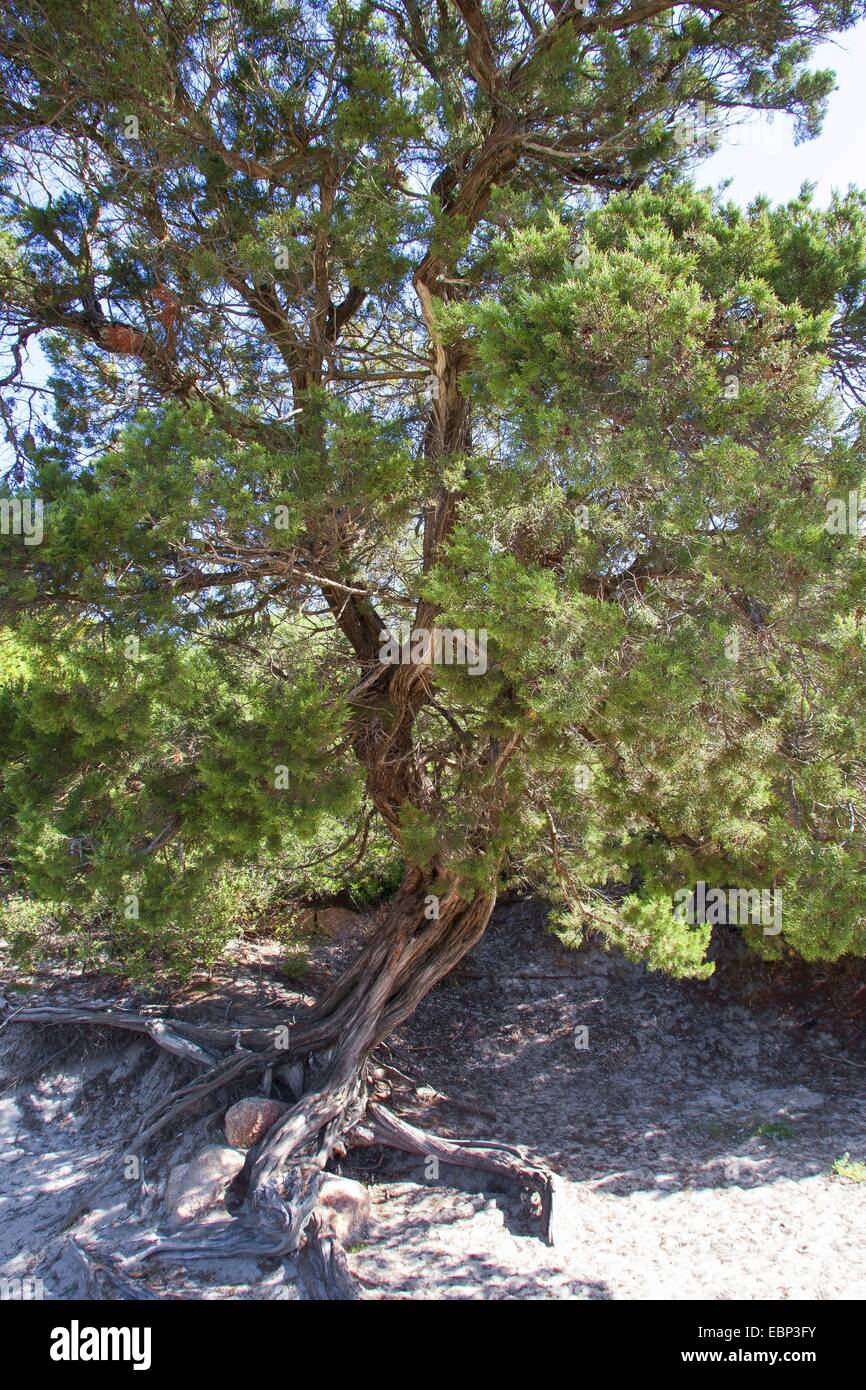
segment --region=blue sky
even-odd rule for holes
[[[797,146],[793,143],[793,118],[778,114],[773,120],[755,119],[732,139],[723,136],[717,151],[693,169],[694,177],[700,184],[713,186],[730,177],[729,195],[744,206],[762,192],[774,202],[786,201],[796,195],[804,181],[815,182],[818,200],[826,205],[834,188],[844,191],[850,183],[866,187],[866,20],[837,39],[818,48],[809,65],[813,68],[830,68],[837,73],[837,89],[831,96],[821,136]]]

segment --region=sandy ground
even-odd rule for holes
[[[533,1214],[518,1195],[466,1172],[382,1151],[354,1151],[343,1170],[370,1184],[374,1216],[367,1239],[350,1253],[350,1264],[369,1299],[665,1299],[866,1298],[866,1187],[830,1175],[836,1158],[866,1159],[866,965],[781,971],[744,961],[733,933],[721,933],[719,970],[710,982],[672,982],[592,946],[568,953],[545,931],[543,905],[526,899],[500,907],[484,940],[454,977],[433,993],[383,1057],[420,1084],[396,1096],[397,1107],[429,1129],[526,1145],[563,1177],[561,1235],[555,1250],[541,1244]],[[161,1224],[161,1195],[169,1167],[219,1139],[222,1106],[150,1151],[140,1182],[117,1172],[96,1209],[68,1234],[59,1230],[71,1198],[144,1109],[189,1074],[184,1065],[145,1042],[105,1030],[44,1029],[10,1023],[0,1037],[0,1274],[40,1276],[48,1298],[117,1296],[101,1275],[98,1250],[126,1253]],[[244,950],[224,976],[171,1002],[180,1014],[273,1018],[272,1009],[298,1002],[280,971],[277,948],[265,943]],[[161,1297],[291,1299],[301,1296],[292,1266],[271,1261],[222,1261],[148,1273],[146,1287]],[[304,988],[317,990],[354,946],[345,939],[323,945]],[[53,979],[44,990],[51,999],[105,997],[104,982]],[[7,991],[9,1013],[21,1000]]]

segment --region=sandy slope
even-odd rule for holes
[[[564,1238],[555,1251],[539,1243],[532,1215],[516,1196],[444,1167],[436,1178],[420,1160],[358,1151],[345,1170],[371,1182],[375,1218],[369,1237],[350,1257],[355,1273],[372,1298],[861,1298],[866,1296],[866,1187],[830,1178],[832,1162],[844,1152],[866,1160],[866,1125],[863,966],[796,972],[780,987],[777,972],[741,962],[733,937],[722,938],[723,966],[710,983],[667,981],[592,947],[566,954],[544,930],[541,904],[526,900],[502,907],[481,945],[457,976],[430,997],[385,1058],[424,1084],[399,1096],[399,1106],[430,1128],[528,1145],[547,1159],[565,1179]],[[0,1274],[40,1274],[48,1297],[107,1295],[101,1272],[58,1229],[72,1193],[145,1107],[187,1073],[171,1057],[125,1035],[37,1029],[12,1023],[0,1039]],[[151,1152],[140,1184],[116,1172],[97,1210],[74,1229],[82,1248],[127,1252],[161,1221],[160,1199],[168,1167],[220,1138],[219,1111],[192,1119],[182,1134]],[[292,1267],[236,1260],[151,1273],[147,1285],[161,1296],[297,1298]],[[269,1006],[296,1001],[280,976],[274,947],[247,949],[208,993],[191,991],[173,1007],[222,1019],[233,1000],[236,1016],[266,1016]],[[317,988],[352,947],[345,939],[322,948],[309,983]],[[100,983],[53,980],[48,993],[86,999]],[[589,1028],[587,1049],[574,1046],[581,1027]]]

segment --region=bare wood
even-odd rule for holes
[[[159,1045],[175,1055],[200,1067],[212,1068],[218,1059],[211,1051],[181,1034],[176,1027],[160,1019],[151,1019],[135,1013],[87,1008],[72,1008],[47,1005],[17,1011],[14,1017],[15,1022],[107,1026],[146,1034]]]
[[[541,1225],[546,1244],[553,1246],[556,1242],[556,1200],[562,1189],[561,1179],[545,1166],[530,1158],[521,1150],[495,1141],[454,1139],[426,1132],[375,1102],[369,1102],[366,1121],[345,1137],[349,1143],[362,1148],[380,1144],[419,1156],[430,1157],[458,1166],[476,1168],[538,1191],[541,1201]]]

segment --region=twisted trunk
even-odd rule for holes
[[[158,1105],[117,1151],[124,1156],[139,1151],[191,1107],[257,1073],[275,1081],[294,1103],[247,1159],[245,1208],[225,1232],[202,1231],[198,1245],[185,1232],[150,1243],[127,1264],[157,1258],[278,1257],[300,1253],[316,1297],[348,1297],[352,1287],[343,1252],[322,1221],[317,1203],[325,1169],[337,1145],[383,1144],[516,1179],[540,1192],[544,1234],[552,1240],[554,1178],[520,1151],[489,1141],[444,1139],[426,1135],[368,1100],[367,1081],[371,1053],[412,1013],[428,992],[455,968],[484,932],[496,901],[493,890],[462,897],[460,883],[444,863],[408,870],[397,895],[380,910],[360,955],[306,1017],[276,1029],[227,1030],[85,1009],[61,1011],[67,1020],[136,1028],[204,1072]],[[361,662],[360,681],[348,697],[353,712],[351,734],[357,759],[365,771],[369,797],[396,841],[400,843],[402,811],[408,805],[435,814],[435,800],[425,758],[412,735],[416,715],[431,696],[431,668],[425,663],[392,666],[379,660],[385,629],[371,601],[317,561],[334,619]],[[427,259],[415,283],[434,348],[433,367],[438,383],[423,448],[432,464],[471,450],[470,409],[457,384],[464,362],[462,348],[437,343],[431,303],[442,268]],[[455,521],[459,498],[442,483],[425,507],[423,567],[426,572],[436,563]],[[497,780],[520,740],[517,736],[487,749],[492,787],[474,837],[479,847],[492,842],[498,813]],[[425,630],[436,624],[436,608],[423,598],[417,604],[414,627]],[[56,1010],[19,1010],[20,1021],[61,1021]],[[77,1201],[66,1223],[74,1223],[91,1203],[103,1180]]]
[[[366,1108],[366,1069],[371,1053],[413,1012],[425,995],[457,965],[483,934],[495,902],[493,895],[479,894],[469,901],[462,901],[454,885],[446,895],[434,896],[431,881],[412,871],[395,897],[382,910],[370,939],[350,968],[338,979],[290,1043],[295,1056],[308,1038],[316,1038],[316,1048],[304,1065],[304,1094],[265,1139],[252,1169],[249,1202],[258,1215],[274,1221],[292,1247],[314,1205],[324,1168],[337,1141],[363,1119]],[[285,1219],[287,1205],[293,1209],[288,1228]]]

